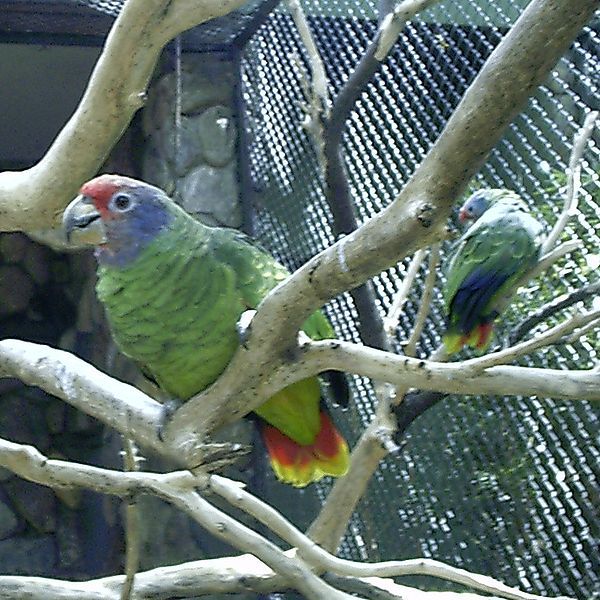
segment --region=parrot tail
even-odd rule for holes
[[[491,336],[493,329],[493,322],[485,322],[478,325],[470,332],[466,334],[448,331],[443,335],[443,342],[447,353],[450,355],[459,351],[466,345],[476,349],[479,353],[483,353],[488,347],[491,341]]]
[[[349,461],[349,451],[346,441],[336,429],[331,418],[325,411],[320,411],[321,427],[313,444],[309,445],[300,445],[274,427],[265,422],[261,422],[262,436],[267,449],[272,467],[276,475],[282,482],[290,484],[296,487],[302,487],[319,480],[326,475],[337,477],[344,475],[348,469]]]

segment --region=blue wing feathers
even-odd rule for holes
[[[456,326],[459,331],[466,334],[475,328],[486,316],[486,308],[493,296],[509,278],[511,273],[504,270],[488,271],[480,268],[474,270],[464,281],[455,295],[451,303],[450,312],[452,316],[452,325]]]

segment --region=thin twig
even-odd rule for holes
[[[508,345],[511,346],[525,337],[526,334],[538,325],[557,313],[577,303],[596,296],[600,294],[600,280],[594,283],[586,285],[574,291],[562,295],[550,301],[531,313],[512,330],[508,337]]]
[[[306,51],[310,68],[310,76],[300,70],[300,76],[305,98],[305,119],[301,125],[310,133],[316,148],[322,171],[325,171],[325,162],[323,132],[324,123],[328,119],[330,112],[330,101],[328,91],[328,84],[324,64],[308,25],[307,19],[299,0],[287,0],[288,7]],[[299,57],[297,61],[299,67]]]
[[[426,321],[431,309],[431,302],[437,275],[437,269],[440,259],[440,243],[432,245],[430,251],[428,271],[424,284],[424,288],[421,297],[418,310],[410,337],[404,347],[404,355],[414,357],[416,354],[416,346],[421,336]]]
[[[543,255],[532,267],[521,276],[517,282],[512,286],[507,295],[496,303],[496,309],[500,314],[505,310],[512,301],[517,290],[521,287],[528,285],[530,281],[534,279],[552,267],[558,260],[583,246],[581,240],[572,240],[574,241],[565,242],[556,247],[547,254]]]
[[[578,203],[578,197],[581,187],[581,162],[587,143],[591,136],[598,116],[598,111],[591,111],[586,117],[583,126],[576,132],[570,157],[567,175],[567,188],[563,210],[551,232],[546,239],[542,247],[542,252],[545,254],[552,250],[563,231],[569,219],[576,214]]]
[[[134,585],[135,576],[139,568],[141,540],[139,527],[140,523],[139,508],[134,497],[129,497],[125,503],[125,540],[126,544],[125,555],[125,579],[121,595],[121,600],[128,600],[132,597]],[[133,441],[128,437],[123,437],[123,460],[125,470],[130,472],[139,470],[138,450]]]
[[[507,364],[519,357],[545,346],[551,345],[559,341],[576,330],[600,318],[600,309],[596,309],[585,313],[579,313],[574,315],[539,335],[531,339],[518,344],[484,356],[468,360],[462,362],[462,367],[465,371],[474,372],[481,371],[494,366]]]
[[[563,341],[567,344],[572,344],[590,332],[596,330],[600,325],[600,318],[591,321],[574,332]]]
[[[392,339],[395,335],[396,330],[399,324],[401,315],[405,304],[407,300],[417,274],[424,260],[426,253],[426,249],[422,248],[416,252],[412,258],[402,282],[401,286],[395,295],[392,303],[384,320],[384,328],[387,335]]]
[[[381,23],[378,34],[377,50],[374,55],[375,59],[382,62],[387,56],[395,43],[399,35],[406,25],[408,21],[424,10],[435,4],[438,0],[404,0],[390,13],[385,16]]]

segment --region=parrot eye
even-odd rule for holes
[[[114,195],[111,201],[112,208],[118,211],[122,212],[127,210],[131,207],[132,203],[132,199],[128,195],[121,193]]]

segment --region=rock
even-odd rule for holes
[[[152,144],[149,144],[144,153],[142,169],[144,180],[164,190],[168,195],[172,195],[175,190],[175,183],[174,178],[169,168],[169,163],[158,155]]]
[[[231,108],[221,105],[217,105],[207,109],[197,118],[198,123],[196,144],[200,147],[204,160],[210,165],[216,167],[223,167],[233,160],[237,133]]]
[[[50,254],[48,250],[39,244],[30,243],[27,248],[22,264],[35,283],[38,285],[42,285],[48,281],[49,277],[49,264]]]
[[[67,408],[66,404],[60,400],[49,403],[46,409],[46,421],[48,428],[49,434],[56,434],[63,433],[65,429]]]
[[[4,262],[9,263],[19,263],[23,258],[29,242],[25,235],[20,233],[5,233],[0,236],[0,254]]]
[[[44,411],[40,409],[39,402],[29,400],[19,392],[19,396],[13,395],[2,398],[0,405],[0,437],[4,437],[18,443],[33,445],[42,451],[48,450],[50,439],[47,429]]]
[[[15,475],[9,470],[2,467],[0,467],[0,482],[4,482],[7,481]]]
[[[35,290],[32,280],[22,269],[15,265],[4,265],[0,267],[0,297],[2,300],[0,304],[0,316],[8,315],[23,311],[27,308],[29,302],[33,296]]]
[[[9,506],[0,500],[0,540],[9,537],[18,529],[19,523],[18,519],[13,510]]]
[[[142,127],[144,134],[148,137],[152,136],[156,131],[162,127],[165,122],[174,120],[174,89],[169,87],[174,85],[172,73],[164,76],[150,88],[148,101],[143,110],[142,117]]]
[[[200,216],[203,221],[209,224],[233,227],[240,227],[242,218],[238,194],[237,179],[234,165],[224,169],[217,168],[207,165],[202,165],[190,172],[182,181],[179,190],[182,205],[185,210],[192,214]]]
[[[176,132],[175,124],[168,124],[164,131],[168,135],[163,141],[168,145],[165,153],[170,152],[175,169],[175,174],[180,177],[186,175],[193,166],[203,163],[203,155],[200,142],[201,130],[201,118],[197,116],[188,117],[183,115],[180,120],[179,128]]]
[[[61,568],[70,571],[76,569],[81,561],[85,546],[90,540],[86,539],[88,532],[88,526],[86,522],[86,531],[82,531],[80,515],[72,511],[63,508],[59,511],[60,519],[56,534],[56,544]]]
[[[181,83],[181,108],[182,114],[197,114],[209,106],[217,104],[228,104],[232,102],[232,93],[234,82],[231,70],[231,64],[226,61],[214,60],[215,61],[205,60],[204,55],[200,58],[191,56],[184,60]],[[172,73],[173,78],[175,82],[175,73]],[[177,89],[174,84],[172,90]]]
[[[33,576],[44,575],[48,576],[54,571],[56,563],[55,541],[51,535],[41,536],[15,537],[0,541],[0,565],[2,565],[2,574],[9,574]]]
[[[56,530],[56,499],[54,493],[50,488],[36,484],[18,478],[14,478],[4,484],[4,489],[14,505],[14,509],[35,529],[41,533],[50,533]]]

